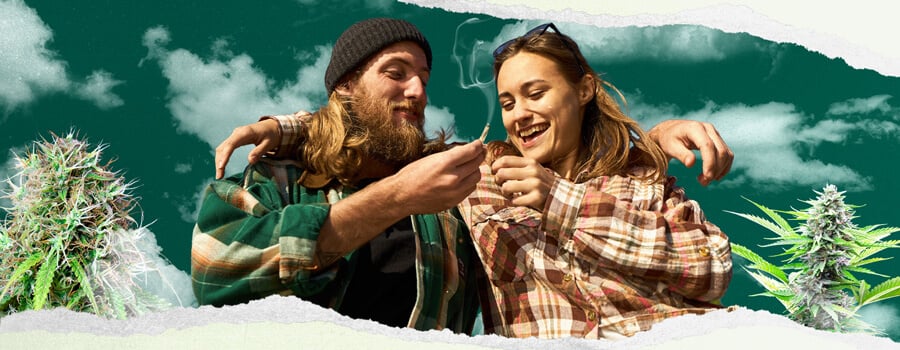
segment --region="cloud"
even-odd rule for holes
[[[192,165],[189,163],[180,163],[175,165],[174,171],[179,174],[184,174],[190,172],[192,169]]]
[[[863,321],[876,326],[888,334],[897,334],[900,330],[900,312],[894,307],[883,304],[871,304],[863,307],[859,310],[858,314]]]
[[[178,122],[178,129],[183,132],[194,134],[214,148],[229,135],[235,127],[255,122],[259,116],[290,113],[300,110],[316,110],[319,105],[316,101],[326,101],[326,95],[322,83],[331,52],[330,47],[318,46],[311,51],[302,53],[295,58],[299,61],[312,63],[298,69],[295,80],[283,83],[276,82],[253,65],[253,59],[247,54],[236,55],[227,49],[227,41],[220,39],[213,42],[213,57],[204,58],[184,49],[168,49],[171,39],[169,31],[163,27],[153,27],[145,32],[143,43],[149,54],[140,62],[157,61],[169,83],[169,110]],[[426,109],[426,132],[430,135],[441,127],[455,131],[454,115],[445,107],[441,108],[428,105]],[[251,147],[243,147],[235,151],[226,169],[227,174],[240,172],[246,164],[245,158]],[[184,211],[183,216],[189,215],[189,211]]]
[[[900,108],[893,106],[888,102],[893,96],[887,95],[877,95],[866,98],[855,98],[831,104],[826,114],[832,117],[841,119],[831,121],[836,132],[843,130],[847,132],[859,132],[877,139],[891,139],[900,141],[900,125],[895,121],[900,121]]]
[[[722,60],[728,56],[750,50],[759,50],[764,48],[741,41],[731,33],[726,41],[722,31],[701,26],[678,25],[655,27],[601,27],[570,23],[556,24],[561,32],[573,38],[588,61],[608,63],[650,59],[676,63],[692,63]],[[542,22],[536,21],[521,21],[503,27],[498,35],[485,47],[491,50],[507,40],[520,36]]]
[[[753,106],[739,104],[720,106],[710,102],[702,109],[679,114],[677,108],[670,106],[648,106],[640,103],[639,95],[637,99],[629,97],[632,116],[641,121],[645,128],[654,125],[665,118],[687,119],[711,122],[716,128],[735,154],[732,173],[718,185],[729,187],[751,184],[756,187],[774,191],[791,186],[805,186],[818,187],[825,183],[831,183],[852,191],[872,190],[871,178],[864,176],[846,165],[831,163],[827,160],[801,156],[801,151],[813,149],[824,143],[845,142],[849,133],[863,127],[840,120],[823,120],[811,125],[805,123],[810,117],[796,110],[793,105],[782,103],[770,103]]]
[[[141,63],[152,60],[158,63],[169,82],[167,106],[177,121],[179,131],[196,135],[213,148],[227,137],[235,127],[254,122],[262,115],[291,113],[300,109],[309,110],[318,106],[312,101],[325,101],[325,94],[321,84],[330,54],[330,47],[317,46],[308,55],[313,58],[313,64],[298,70],[295,81],[279,83],[267,77],[265,73],[255,66],[252,58],[246,54],[233,55],[227,47],[228,43],[221,39],[213,41],[213,57],[201,57],[185,49],[171,49],[167,47],[171,40],[169,31],[163,27],[155,27],[146,30],[143,42],[149,53]],[[232,173],[240,171],[244,166],[249,147],[243,147],[236,151],[225,172]]]
[[[35,11],[20,0],[0,1],[0,30],[3,34],[0,38],[0,105],[4,106],[7,113],[23,105],[27,105],[44,94],[65,93],[95,103],[99,108],[104,109],[120,106],[123,102],[120,98],[111,92],[112,88],[121,83],[112,78],[112,74],[104,71],[95,71],[81,83],[72,83],[66,69],[68,63],[58,57],[57,53],[48,48],[53,36],[52,30],[45,24]]]
[[[18,106],[32,102],[41,93],[65,91],[69,86],[65,62],[58,60],[55,53],[46,47],[52,36],[52,31],[43,22],[34,10],[19,0],[0,1],[0,30],[3,34],[0,38],[0,103],[3,103],[8,111]]]
[[[381,10],[385,11],[391,8],[395,2],[395,0],[368,0],[361,3],[365,7],[363,8],[374,10]],[[296,0],[300,5],[307,6],[313,6],[324,1],[316,0]],[[346,4],[343,4],[343,6],[357,6],[360,4],[354,3],[350,3]],[[332,5],[336,3],[328,2],[328,4]]]
[[[878,111],[882,113],[888,113],[894,109],[886,101],[892,97],[889,95],[877,95],[866,98],[855,98],[833,104],[829,106],[828,114],[835,115],[866,114]]]
[[[446,107],[435,107],[430,105],[426,107],[425,115],[426,115],[424,128],[427,138],[435,137],[438,131],[442,129],[448,132],[452,132],[452,137],[448,140],[451,142],[466,142],[458,134],[458,129],[456,128],[455,115]]]
[[[124,104],[123,100],[118,96],[111,92],[112,88],[123,83],[122,81],[114,79],[111,73],[101,70],[93,72],[84,83],[76,84],[74,94],[85,100],[93,102],[98,107],[102,109],[109,109],[120,106]]]
[[[145,260],[141,263],[148,268],[140,271],[131,278],[145,291],[150,293],[167,301],[175,307],[196,307],[198,304],[194,295],[190,276],[173,265],[162,253],[162,248],[158,245],[154,234],[144,226],[131,231],[129,237],[134,237],[134,244],[138,248],[138,252]]]
[[[190,223],[196,223],[200,208],[203,200],[206,188],[213,182],[212,178],[204,181],[192,192],[192,196],[190,199],[184,198],[179,198],[175,201],[173,201],[173,205],[176,205],[183,221]]]

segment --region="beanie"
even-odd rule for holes
[[[367,61],[370,57],[389,45],[403,41],[413,41],[421,47],[426,56],[428,67],[431,68],[432,54],[429,43],[418,29],[413,24],[403,20],[387,18],[375,18],[357,22],[344,31],[335,43],[325,75],[325,86],[329,94],[333,92],[338,82],[346,74],[356,69]]]

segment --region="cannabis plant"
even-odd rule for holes
[[[773,210],[749,200],[766,215],[768,219],[748,214],[732,213],[747,219],[775,233],[772,244],[763,245],[783,247],[783,265],[777,266],[767,261],[746,247],[732,243],[732,252],[748,260],[751,264],[743,268],[767,290],[757,295],[774,297],[787,309],[788,317],[801,324],[818,329],[845,332],[881,333],[875,327],[858,319],[857,312],[863,306],[895,297],[900,296],[900,277],[890,278],[874,287],[855,275],[859,273],[887,277],[864,266],[888,259],[872,256],[886,249],[900,247],[900,240],[881,240],[900,229],[878,225],[858,227],[852,222],[856,206],[844,203],[844,192],[839,192],[834,185],[826,185],[815,199],[804,201],[810,207],[804,210],[779,211]],[[792,227],[782,214],[799,223],[797,227]]]
[[[85,311],[108,317],[121,318],[168,307],[169,303],[145,291],[138,285],[134,277],[154,268],[151,261],[139,248],[142,236],[148,232],[129,215],[137,203],[131,192],[135,183],[126,181],[118,173],[109,171],[109,163],[103,165],[100,158],[104,145],[92,149],[70,131],[64,138],[53,134],[50,142],[45,139],[34,142],[32,149],[22,156],[15,155],[17,174],[6,181],[12,189],[5,196],[12,204],[0,229],[0,316],[17,311],[42,309],[61,306],[77,311]]]

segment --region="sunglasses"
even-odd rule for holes
[[[509,45],[520,38],[530,37],[535,36],[535,37],[543,35],[548,29],[551,29],[558,34],[563,35],[552,22],[542,24],[529,30],[525,35],[509,40],[498,46],[493,52],[493,57],[495,58],[509,47]],[[576,60],[578,63],[577,55],[574,49],[569,45],[567,41],[560,38],[560,39]],[[585,70],[579,61],[578,67],[582,75],[585,75]]]

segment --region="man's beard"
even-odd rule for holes
[[[388,101],[383,98],[371,97],[366,89],[359,84],[353,95],[351,114],[356,125],[368,132],[368,137],[363,147],[368,157],[392,166],[401,167],[422,157],[425,141],[424,132],[422,128],[424,108],[421,104],[408,101],[400,103]],[[395,108],[405,109],[420,116],[419,122],[412,122],[405,119],[398,119],[398,123],[395,123],[393,113]]]

